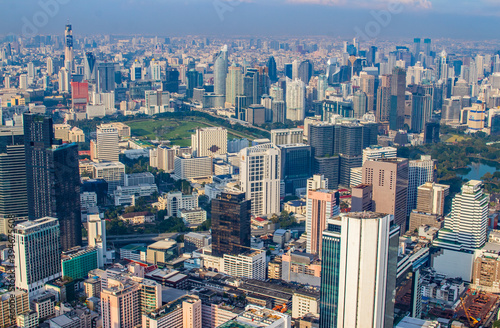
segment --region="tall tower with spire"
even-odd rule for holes
[[[67,70],[71,73],[73,70],[73,63],[74,59],[73,48],[73,36],[72,27],[73,26],[68,23],[65,28],[65,66]]]

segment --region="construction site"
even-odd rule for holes
[[[499,296],[494,294],[487,293],[479,290],[467,290],[463,296],[458,300],[453,308],[449,308],[441,306],[429,304],[428,316],[432,318],[441,318],[448,319],[452,321],[458,320],[465,324],[466,327],[477,328],[490,322],[492,318],[496,313],[499,303]]]

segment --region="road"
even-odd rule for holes
[[[145,234],[123,235],[108,235],[106,238],[108,244],[121,245],[125,244],[138,243],[149,243],[158,241],[163,240],[168,238],[175,239],[179,233],[163,233],[161,234]]]

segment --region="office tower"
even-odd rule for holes
[[[298,72],[297,78],[307,85],[309,82],[313,74],[314,70],[312,62],[310,60],[306,60],[301,62],[298,68]]]
[[[29,216],[28,215],[26,177],[26,168],[23,129],[14,127],[6,127],[0,130],[0,216],[12,215],[17,218],[21,218]]]
[[[247,200],[244,193],[222,192],[216,199],[212,200],[212,255],[221,257],[225,254],[236,255],[243,253],[250,247],[251,221],[251,200]]]
[[[426,122],[430,121],[432,114],[432,106],[433,104],[431,95],[426,95],[423,87],[414,85],[409,89],[412,94],[411,101],[411,109],[410,122],[409,126],[411,131],[415,133],[421,133],[423,130]]]
[[[191,137],[191,145],[193,153],[196,157],[214,157],[217,155],[222,155],[227,153],[227,131],[225,128],[217,127],[209,127],[207,128],[201,128],[197,129],[195,133]]]
[[[190,69],[186,74],[187,82],[187,91],[186,93],[188,98],[192,98],[193,96],[193,92],[195,88],[199,88],[203,86],[203,74],[199,72],[194,69]]]
[[[258,77],[258,94],[261,98],[264,95],[269,93],[270,86],[270,82],[268,70],[267,66],[259,66],[256,68],[259,74]]]
[[[88,246],[96,248],[98,253],[97,256],[97,263],[99,268],[103,268],[107,261],[106,260],[107,241],[106,236],[106,222],[96,208],[94,208],[89,212],[88,217],[88,221],[87,225],[88,235],[87,239],[88,241]]]
[[[339,184],[346,187],[350,186],[350,174],[352,168],[360,167],[362,163],[363,135],[363,125],[352,123],[341,124],[340,127],[339,151],[340,157],[340,161]]]
[[[416,210],[419,212],[439,215],[440,216],[444,215],[444,207],[445,199],[449,193],[450,186],[446,185],[438,184],[431,182],[427,182],[422,185],[418,187],[418,193]]]
[[[54,69],[54,63],[52,58],[50,57],[48,57],[46,66],[47,72],[48,75],[51,76],[53,75],[55,70]]]
[[[354,118],[358,118],[359,119],[363,117],[363,115],[367,113],[367,96],[364,92],[360,91],[356,91],[352,97],[353,103],[353,112]]]
[[[248,106],[246,112],[246,121],[251,124],[256,126],[265,124],[266,122],[266,109],[264,106],[257,104],[256,104]]]
[[[71,74],[73,71],[74,60],[73,47],[73,37],[72,26],[68,24],[65,28],[65,66]]]
[[[489,206],[489,196],[484,193],[484,185],[482,181],[472,180],[462,186],[461,192],[455,196],[452,202],[452,209],[450,215],[445,218],[444,227],[439,233],[439,239],[443,241],[438,246],[449,248],[457,250],[473,251],[480,248],[485,244],[487,237],[487,233]]]
[[[278,122],[283,123],[285,122],[286,110],[286,106],[285,102],[281,100],[277,101],[273,100],[272,105],[272,113],[273,123]]]
[[[299,188],[305,188],[307,184],[307,179],[311,177],[312,173],[311,146],[300,143],[295,143],[293,144],[287,144],[278,146],[281,150],[282,178],[285,184],[285,194],[295,194],[295,191]]]
[[[429,143],[439,143],[440,141],[440,126],[439,122],[438,122],[432,121],[434,122],[429,122],[425,123],[424,130],[424,143],[428,144]]]
[[[428,182],[436,182],[437,178],[437,160],[432,160],[430,155],[422,155],[420,160],[413,160],[409,161],[408,178],[408,205],[407,212],[408,216],[412,210],[416,208],[417,195],[417,191],[418,187]]]
[[[69,93],[70,89],[70,76],[69,71],[65,68],[64,67],[60,69],[58,76],[59,77],[58,81],[59,85],[59,93]]]
[[[119,162],[119,149],[118,145],[119,139],[119,135],[118,131],[115,127],[101,126],[103,125],[97,127],[96,138],[97,136],[97,159],[101,162],[105,161],[112,162]]]
[[[467,110],[467,120],[468,130],[472,133],[482,131],[485,127],[486,108],[486,104],[480,100],[475,103],[471,105],[473,106],[463,110]]]
[[[365,149],[363,149],[363,164],[367,161],[369,160],[373,160],[383,158],[393,158],[397,157],[397,148],[393,147],[372,146]]]
[[[399,235],[399,227],[392,225],[390,215],[370,212],[344,214],[328,221],[327,229],[323,233],[321,286],[320,303],[320,328],[341,327],[365,327],[369,328],[384,327],[393,327],[394,315],[394,298],[396,278]]]
[[[363,184],[371,184],[373,188],[373,210],[380,213],[385,213],[394,215],[394,220],[401,228],[401,233],[406,233],[406,229],[408,186],[409,163],[407,159],[396,158],[390,159],[380,159],[366,162],[363,166]]]
[[[275,83],[278,79],[277,74],[277,67],[275,59],[273,56],[270,56],[270,57],[267,63],[267,66],[269,74],[269,78],[271,83]]]
[[[34,82],[33,81],[35,77],[35,67],[33,62],[29,62],[27,66],[27,73],[28,79],[30,84]]]
[[[416,59],[418,58],[421,51],[421,39],[419,38],[415,38],[414,41],[414,47],[413,52],[414,56]]]
[[[58,146],[54,144],[54,135],[52,119],[43,115],[24,113],[24,137],[26,165],[26,176],[28,196],[28,214],[30,219],[36,219],[48,216],[57,217],[60,226],[62,250],[66,250],[82,244],[80,202],[80,179],[78,159],[78,145],[75,143]]]
[[[21,74],[19,77],[19,89],[24,90],[26,90],[28,87],[28,78],[26,74]]]
[[[462,107],[461,102],[461,98],[459,97],[452,97],[444,100],[442,111],[442,117],[441,119],[444,124],[457,123],[459,123],[460,119],[460,114]]]
[[[219,52],[215,55],[215,61],[213,70],[214,72],[214,93],[217,95],[226,95],[226,79],[228,68],[228,46],[224,45]]]
[[[402,68],[394,68],[391,84],[391,95],[390,106],[389,121],[391,130],[398,130],[402,129],[404,125],[405,111],[405,103],[406,81],[406,71]]]
[[[149,78],[153,81],[160,81],[161,79],[161,66],[159,62],[154,60],[154,58],[153,58],[150,64],[150,74]]]
[[[101,291],[101,306],[102,324],[103,328],[113,328],[117,327],[130,328],[140,325],[141,319],[140,299],[139,295],[140,291],[140,287],[138,283],[128,278],[116,277],[117,278],[108,279],[108,283],[107,287],[103,287]]]
[[[360,89],[366,94],[367,100],[367,108],[366,108],[368,113],[374,113],[375,99],[375,76],[372,75],[365,72],[361,72],[360,75]]]
[[[326,75],[322,74],[318,76],[318,87],[317,85],[318,95],[317,100],[320,101],[322,101],[326,99],[326,90],[328,87],[328,79]]]
[[[38,294],[44,291],[43,286],[49,281],[59,278],[61,274],[61,248],[59,224],[57,219],[49,217],[45,217],[32,221],[26,221],[15,226],[13,234],[14,238],[15,272],[15,280],[16,289],[21,289],[28,293],[30,297]]]
[[[130,77],[131,81],[136,81],[143,80],[144,78],[144,71],[142,63],[140,62],[136,59],[132,65],[130,69]]]
[[[327,227],[327,221],[332,217],[338,216],[340,212],[339,205],[339,192],[335,190],[318,189],[314,190],[308,190],[307,195],[306,229],[307,239],[307,253],[318,255],[321,259],[322,239],[323,232]]]
[[[276,144],[274,145],[279,145],[298,144],[303,142],[303,129],[297,128],[291,129],[277,129],[271,130],[271,143]]]
[[[286,85],[286,119],[294,121],[300,121],[304,120],[305,116],[305,86],[304,82],[298,79],[292,80],[287,80]]]
[[[89,81],[95,81],[96,79],[96,69],[95,71],[96,65],[96,56],[91,52],[87,52],[85,53],[84,62],[84,80]]]
[[[379,85],[377,93],[377,101],[376,114],[377,122],[389,122],[390,113],[391,105],[391,95],[392,75],[381,75]]]
[[[338,141],[340,137],[340,126],[327,123],[322,123],[318,124],[313,124],[309,126],[308,139],[312,149],[313,167],[313,173],[323,175],[328,179],[330,188],[337,188],[339,181],[339,176],[340,160],[338,155],[339,149]]]
[[[241,188],[246,194],[246,199],[252,200],[252,215],[257,216],[265,216],[280,213],[280,195],[281,173],[281,152],[279,148],[273,144],[267,143],[244,149],[240,151],[240,174]]]
[[[373,189],[372,185],[368,184],[359,184],[352,187],[351,198],[351,212],[358,212],[373,211],[373,200],[372,202],[373,194]]]
[[[177,68],[169,67],[167,67],[165,71],[165,79],[162,83],[163,87],[163,91],[167,91],[173,93],[178,93],[179,89],[179,72]]]
[[[279,101],[284,101],[284,96],[283,89],[280,87],[276,85],[275,85],[271,87],[269,91],[269,94],[272,98],[274,102]]]
[[[228,69],[228,72],[226,80],[226,103],[231,104],[229,105],[236,106],[236,96],[243,94],[243,83],[242,68],[233,63]]]
[[[113,62],[102,62],[97,65],[97,88],[98,92],[104,93],[116,90],[115,89],[115,66]]]

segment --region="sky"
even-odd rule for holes
[[[115,34],[136,34],[164,36],[204,35],[211,36],[309,36],[313,35],[349,38],[356,36],[367,39],[378,39],[405,38],[417,36],[436,38],[455,38],[481,40],[499,37],[498,30],[500,23],[500,0],[0,0],[0,35],[12,34],[21,35],[62,33],[63,27],[69,19],[76,35]]]

